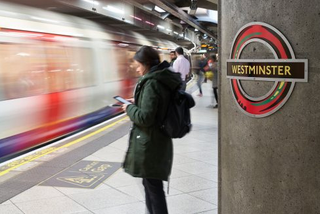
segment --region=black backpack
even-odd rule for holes
[[[171,100],[169,103],[168,108],[166,114],[166,116],[164,117],[160,127],[161,129],[164,133],[172,138],[181,138],[185,136],[186,134],[190,132],[192,127],[190,113],[190,108],[194,107],[195,106],[195,102],[192,96],[186,92],[182,90],[176,90],[176,91],[172,93]]]

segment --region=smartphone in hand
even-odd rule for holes
[[[118,96],[114,96],[113,98],[120,102],[124,104],[132,104],[132,103],[122,97]]]

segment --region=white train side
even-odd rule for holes
[[[108,108],[109,104],[114,103],[113,96],[118,95],[130,98],[137,78],[132,58],[136,50],[142,45],[165,47],[166,51],[161,51],[161,59],[168,59],[168,52],[176,47],[175,43],[153,39],[148,39],[139,34],[131,32],[121,34],[118,30],[108,29],[91,21],[75,17],[12,4],[0,3],[0,130],[0,161],[20,152],[30,149],[57,138],[100,122],[118,113],[118,109]]]

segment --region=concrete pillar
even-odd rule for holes
[[[219,135],[219,214],[320,214],[320,209],[320,7],[319,0],[292,0],[288,1],[280,0],[219,0],[219,7],[220,72]],[[268,117],[260,118],[255,118],[245,115],[237,105],[231,91],[230,81],[226,77],[226,60],[230,58],[230,54],[232,43],[239,29],[249,22],[266,22],[282,32],[290,43],[297,59],[309,59],[309,79],[307,83],[297,83],[288,101],[276,112]],[[242,59],[274,59],[274,55],[265,45],[258,43],[253,43],[245,47],[241,56]],[[274,83],[258,81],[242,81],[244,90],[253,97],[261,96],[270,90]]]

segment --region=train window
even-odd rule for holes
[[[67,57],[69,61],[68,67],[66,69],[66,74],[65,83],[67,88],[70,89],[78,88],[87,87],[94,85],[94,75],[93,68],[94,70],[93,61],[93,54],[91,50],[92,49],[81,47],[67,47],[66,49]]]
[[[133,57],[139,47],[135,45],[132,45],[126,44],[126,47],[122,42],[120,46],[118,42],[114,42],[113,45],[113,49],[102,49],[103,53],[102,56],[106,59],[101,61],[105,62],[104,63],[103,66],[105,73],[104,78],[105,76],[105,82],[118,81],[126,81],[129,79],[134,79],[138,77],[138,75],[136,72],[136,65],[134,62]]]
[[[133,58],[136,52],[136,50],[129,50],[128,52],[129,66],[129,70],[130,78],[138,78],[139,76],[140,75],[136,72],[137,66],[137,64],[135,63]]]
[[[9,37],[13,35],[18,36],[11,38],[18,39],[16,43],[6,42],[0,43],[0,85],[2,93],[0,99],[12,99],[25,97],[48,93],[63,91],[73,89],[92,86],[94,84],[93,65],[93,57],[92,50],[89,48],[74,46],[67,47],[63,44],[74,38],[34,32],[21,31],[6,29],[1,29],[1,32],[5,32]]]
[[[92,71],[92,54],[90,48],[68,47],[59,46],[51,42],[38,42],[40,43],[28,44],[4,43],[0,44],[0,55],[2,56],[0,59],[0,85],[3,95],[0,99],[13,99],[67,90],[91,86],[94,84],[94,79]]]
[[[0,46],[0,84],[3,91],[3,99],[11,99],[23,97],[36,95],[44,93],[46,89],[45,84],[45,80],[46,76],[45,71],[45,58],[44,54],[43,49],[36,45],[32,45],[9,43],[2,43]]]
[[[103,48],[105,49],[101,49],[102,53],[100,57],[102,57],[101,61],[103,62],[103,66],[100,69],[103,71],[104,75],[104,82],[109,82],[118,81],[120,78],[118,71],[120,69],[121,71],[123,64],[115,63],[118,59],[118,52],[109,48]]]
[[[46,60],[47,68],[46,66],[47,77],[47,81],[48,93],[62,91],[69,89],[66,87],[65,80],[67,78],[67,74],[66,70],[68,66],[68,64],[70,64],[65,48],[59,46],[55,43],[49,42],[44,42],[45,52],[46,56]]]
[[[93,72],[91,72],[93,63],[92,60],[92,54],[90,48],[72,47],[68,47],[60,46],[57,44],[48,42],[46,45],[47,66],[48,82],[49,92],[61,91],[79,88],[91,86],[94,84],[94,79]]]

